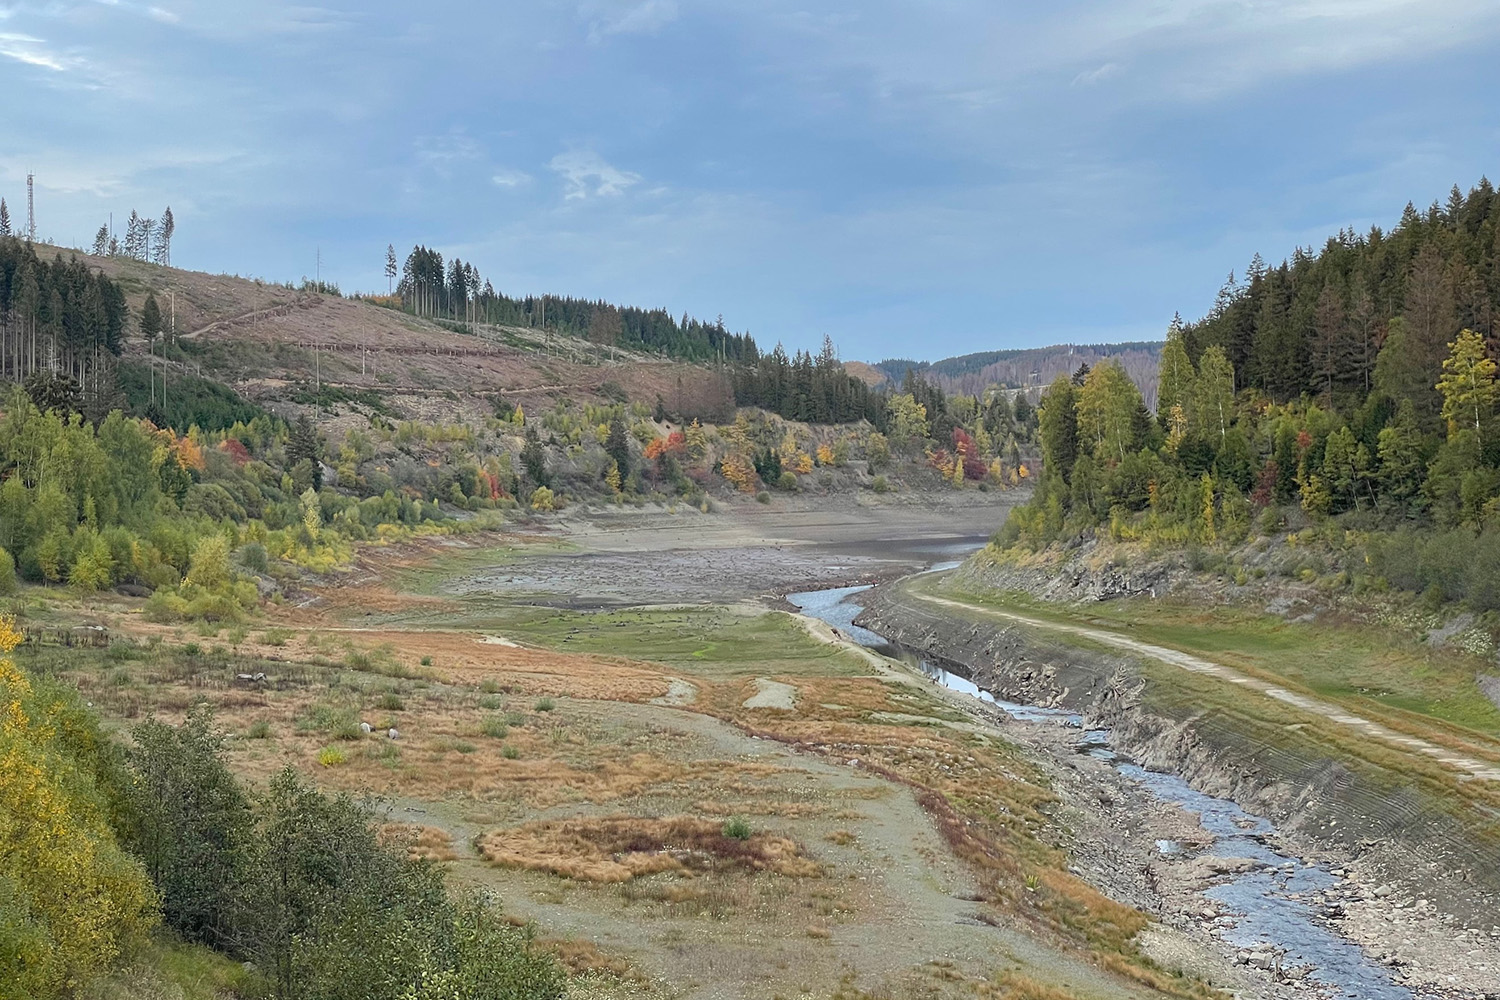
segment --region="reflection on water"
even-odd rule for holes
[[[1150,771],[1124,760],[1111,748],[1109,729],[1084,730],[1075,745],[1079,752],[1110,762],[1159,800],[1198,814],[1202,828],[1215,840],[1195,855],[1175,840],[1156,840],[1155,847],[1163,857],[1245,859],[1254,867],[1204,891],[1206,896],[1224,905],[1230,916],[1215,921],[1211,931],[1233,946],[1245,949],[1271,949],[1281,954],[1280,968],[1305,970],[1309,981],[1350,1000],[1412,1000],[1414,993],[1392,981],[1387,970],[1369,961],[1360,949],[1316,919],[1315,895],[1335,887],[1341,881],[1322,867],[1306,865],[1269,847],[1265,840],[1277,832],[1269,820],[1246,812],[1236,803],[1197,792],[1178,776]],[[825,621],[856,642],[892,655],[899,655],[939,684],[997,707],[1021,722],[1045,722],[1082,728],[1083,718],[1067,710],[1017,704],[998,699],[963,676],[895,649],[880,635],[853,623],[863,608],[850,599],[869,587],[848,587],[787,595],[787,600],[805,613]]]

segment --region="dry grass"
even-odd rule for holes
[[[442,862],[455,860],[457,856],[449,833],[438,828],[417,824],[392,823],[383,825],[380,832],[382,842],[389,845],[403,845],[411,858]]]
[[[549,872],[582,881],[613,883],[660,872],[744,870],[772,872],[786,876],[811,877],[820,874],[820,865],[804,855],[792,839],[758,832],[743,840],[725,836],[720,823],[689,817],[654,819],[634,817],[609,818],[533,823],[484,835],[477,844],[484,857],[493,863],[509,867]]]

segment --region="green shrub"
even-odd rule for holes
[[[292,633],[285,629],[279,628],[271,628],[262,633],[259,641],[263,644],[275,647],[284,647],[292,636]]]
[[[142,610],[143,616],[149,621],[161,624],[171,624],[183,622],[188,616],[188,602],[175,592],[165,589],[157,589],[146,601]]]
[[[769,492],[763,490],[756,494],[756,501],[763,504],[768,504],[772,501]]]
[[[724,836],[739,840],[748,840],[753,832],[746,818],[735,816],[725,821],[722,830]]]
[[[267,739],[271,734],[271,728],[269,724],[266,720],[257,720],[247,729],[246,736],[251,739]]]
[[[14,559],[6,549],[0,547],[0,596],[7,596],[15,593],[17,586],[17,580]]]
[[[482,735],[496,739],[505,739],[509,733],[509,728],[502,718],[492,717],[482,721],[480,729]]]
[[[879,494],[883,494],[889,491],[889,483],[884,475],[876,475],[872,483],[872,487],[873,491]]]
[[[501,751],[502,755],[505,759],[514,760],[519,758],[520,754],[518,749],[513,745],[505,745]]]
[[[536,711],[545,713],[553,711],[555,707],[554,701],[549,697],[542,697],[537,700],[534,706]]]
[[[433,657],[430,655],[425,655],[420,658],[420,665],[426,667],[432,666],[433,662]]]
[[[387,711],[401,711],[405,710],[404,700],[397,694],[393,692],[383,692],[376,701],[376,708]]]

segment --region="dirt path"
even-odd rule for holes
[[[930,603],[955,608],[1036,628],[1080,637],[1118,649],[1149,657],[1191,672],[1209,675],[1358,731],[1364,736],[1376,739],[1405,751],[1420,753],[1435,759],[1447,766],[1481,780],[1500,781],[1500,766],[1462,755],[1424,740],[1398,732],[1327,702],[1287,690],[1272,683],[1248,676],[1230,667],[1177,650],[1140,641],[1109,630],[1046,621],[1015,613],[910,590],[911,597]]]

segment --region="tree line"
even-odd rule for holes
[[[385,273],[392,280],[402,308],[416,315],[455,322],[514,325],[550,330],[599,343],[692,361],[720,360],[737,363],[754,363],[760,355],[749,333],[731,333],[724,328],[722,317],[711,323],[684,315],[677,319],[664,309],[646,309],[566,296],[528,296],[516,299],[498,292],[473,264],[455,258],[445,263],[440,252],[423,246],[414,247],[397,272],[395,247],[387,246]]]
[[[91,249],[93,256],[121,256],[136,260],[150,262],[163,266],[171,266],[171,241],[175,232],[175,219],[169,205],[159,220],[141,216],[133,209],[128,220],[123,242],[113,234],[108,224],[102,224],[95,235]]]
[[[112,384],[111,368],[122,347],[129,312],[120,285],[86,266],[76,256],[65,261],[59,254],[50,262],[40,259],[31,245],[13,237],[0,237],[0,377],[20,382],[41,372],[59,373],[96,392],[106,393]]]
[[[884,397],[871,391],[865,383],[847,373],[840,362],[831,339],[825,336],[822,348],[816,356],[801,350],[789,357],[780,343],[770,353],[737,367],[733,377],[736,405],[761,407],[790,420],[826,424],[852,423],[862,420],[878,423],[885,405]]]
[[[1153,415],[1119,365],[1106,363],[1053,382],[1042,400],[1040,430],[1044,467],[1036,496],[1006,527],[1006,538],[1037,546],[1106,525],[1114,536],[1193,544],[1242,541],[1252,530],[1274,533],[1294,518],[1318,522],[1334,519],[1371,534],[1369,564],[1393,582],[1488,607],[1500,605],[1500,383],[1495,379],[1500,298],[1500,196],[1484,179],[1466,195],[1455,188],[1446,203],[1420,214],[1409,204],[1395,230],[1337,234],[1319,254],[1301,250],[1273,269],[1254,259],[1243,284],[1230,277],[1210,314],[1191,324],[1173,320],[1161,355],[1158,404]],[[1461,561],[1423,551],[1440,535],[1444,552],[1468,552]]]

